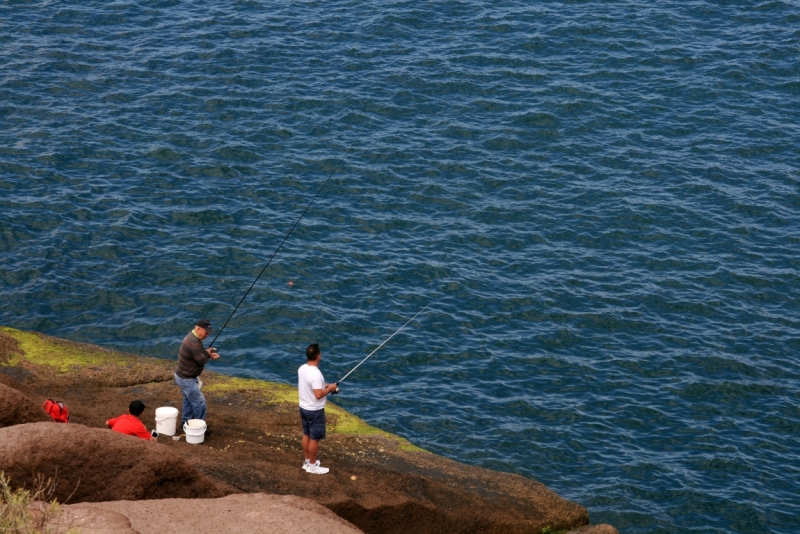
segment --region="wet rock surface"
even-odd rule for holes
[[[565,534],[619,534],[618,530],[612,526],[607,524],[599,524],[597,525],[586,525],[570,531]]]

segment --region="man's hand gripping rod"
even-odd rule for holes
[[[338,385],[346,379],[351,374],[362,364],[368,359],[384,345],[393,337],[402,330],[419,315],[427,309],[430,305],[429,303],[421,310],[410,319],[402,326],[385,340],[375,349],[352,369],[343,377],[338,381],[336,382],[337,388],[330,394],[333,395],[338,394],[339,390]]]

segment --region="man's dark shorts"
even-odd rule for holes
[[[315,440],[316,441],[324,439],[326,434],[326,426],[324,409],[312,411],[300,408],[300,413],[303,431],[303,434],[309,436],[311,440]]]

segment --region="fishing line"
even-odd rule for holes
[[[340,161],[326,180],[304,210],[293,226],[289,231],[272,256],[250,286],[232,312],[212,341],[209,345],[208,348],[212,347],[226,326],[238,309],[249,293],[253,288],[277,254],[305,214],[314,202],[330,179],[331,179],[341,165]]]
[[[402,326],[391,335],[385,340],[375,349],[352,369],[343,377],[337,382],[336,381],[337,386],[342,382],[349,376],[362,364],[374,354],[391,339],[398,333],[402,330],[419,315],[427,309],[430,305],[430,303],[427,305],[410,319]],[[338,387],[332,394],[338,393]]]

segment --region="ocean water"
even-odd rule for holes
[[[180,340],[199,316],[221,326],[328,176],[334,174],[215,343],[223,357],[211,367],[226,373],[292,383],[307,343],[321,343],[325,378],[337,380],[424,306],[431,306],[347,379],[336,402],[380,428],[402,435],[423,448],[472,464],[533,477],[588,508],[593,522],[611,522],[624,533],[800,533],[800,276],[800,3],[793,1],[328,1],[60,1],[6,1],[0,4],[0,324],[174,360]]]

